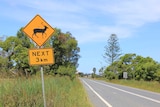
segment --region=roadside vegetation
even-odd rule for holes
[[[3,107],[43,107],[43,105],[42,88],[40,74],[38,77],[38,75],[37,76],[33,76],[33,77],[28,79],[20,77],[21,78],[9,79],[0,79],[0,106]],[[50,76],[45,76],[45,89],[46,103],[47,107],[91,107],[91,104],[90,104],[84,89],[82,85],[78,79],[71,80],[68,76],[61,77],[57,76],[56,77]]]
[[[134,54],[127,54],[123,56],[118,60],[116,61],[111,65],[109,66],[104,70],[104,77],[105,77],[111,80],[114,79],[122,79],[126,78],[128,80],[134,80],[141,81],[139,80],[146,81],[155,81],[160,82],[160,64],[152,59],[153,58],[147,57],[145,58],[141,56]],[[124,72],[126,72],[126,77],[124,77]],[[110,70],[113,69],[113,71]]]
[[[150,57],[145,57],[138,55],[134,53],[129,53],[122,55],[120,49],[121,51],[119,44],[117,36],[114,34],[112,34],[108,40],[108,44],[105,47],[106,50],[104,55],[106,59],[106,62],[109,62],[109,66],[108,66],[104,69],[104,73],[103,76],[108,79],[112,80],[113,79],[125,79],[123,78],[130,80],[137,80],[152,81],[156,81],[160,82],[160,63],[157,62]]]
[[[39,72],[40,70],[40,66],[29,66],[28,50],[33,48],[37,48],[36,44],[25,35],[22,31],[22,27],[15,36],[10,36],[4,40],[0,40],[0,107],[43,107],[42,84]],[[51,65],[44,65],[43,67],[45,87],[45,91],[46,103],[47,107],[92,107],[88,99],[84,89],[78,78],[76,78],[76,74],[78,65],[78,61],[80,57],[79,53],[80,51],[77,40],[74,38],[70,32],[63,33],[60,29],[55,28],[55,32],[45,44],[42,48],[47,48],[49,47],[54,49],[54,56],[55,64]]]

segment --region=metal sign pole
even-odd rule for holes
[[[46,107],[46,102],[45,95],[44,82],[43,69],[42,65],[41,67],[41,71],[40,69],[41,73],[42,85],[42,91],[43,95],[44,107]]]

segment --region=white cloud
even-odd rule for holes
[[[2,13],[0,13],[0,16],[4,16],[8,17],[25,22],[25,23],[32,19],[36,14],[39,14],[47,20],[52,26],[57,27],[63,30],[64,31],[70,31],[77,39],[80,43],[90,42],[95,41],[102,41],[104,40],[113,33],[117,34],[120,38],[126,38],[132,35],[137,28],[142,26],[147,23],[150,23],[160,21],[160,9],[159,7],[160,1],[158,0],[115,0],[111,1],[107,0],[74,0],[76,1],[68,0],[44,0],[46,1],[40,0],[42,1],[36,0],[24,0],[26,1],[19,0],[15,0],[11,2],[10,0],[7,0],[2,2],[6,4],[4,6],[0,7],[0,9],[6,11]]]
[[[159,0],[133,0],[129,1],[128,0],[124,1],[121,1],[123,2],[115,3],[107,6],[110,8],[105,11],[112,13],[115,16],[117,20],[117,24],[124,25],[126,24],[137,27],[141,26],[146,23],[159,21],[160,19],[160,10],[159,6],[160,2]]]
[[[79,42],[80,43],[93,42],[97,42],[100,41],[98,42],[105,41],[106,41],[111,34],[115,34],[119,37],[117,38],[125,38],[132,35],[130,34],[134,32],[134,31],[129,29],[117,26],[118,27],[112,26],[97,26],[97,28],[88,28],[88,31],[83,32],[83,29],[81,33],[77,33],[76,36],[77,34],[77,38]]]

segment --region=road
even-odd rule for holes
[[[115,84],[109,83],[102,81],[98,80],[94,80],[85,78],[80,78],[80,79],[84,86],[91,102],[93,103],[94,107],[160,107],[160,93],[156,93],[139,89],[129,87]]]

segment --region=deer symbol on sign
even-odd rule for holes
[[[40,23],[45,27],[43,28],[34,28],[33,30],[32,39],[34,35],[38,38],[39,37],[35,34],[39,33],[42,33],[42,38],[44,33],[46,35],[48,34],[45,33],[48,28],[47,26],[43,25],[43,23]]]

